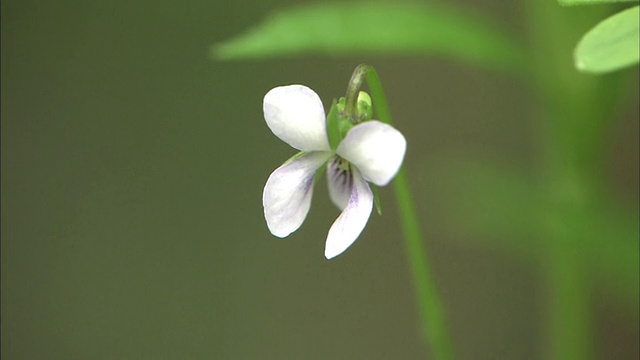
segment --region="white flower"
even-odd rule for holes
[[[328,141],[324,108],[319,96],[311,89],[302,85],[290,85],[273,88],[265,96],[263,106],[265,119],[269,127],[276,136],[301,152],[278,168],[269,176],[263,192],[263,203],[265,218],[269,229],[274,236],[284,238],[300,227],[309,211],[316,171],[327,162],[327,176],[330,198],[343,211],[330,228],[325,247],[325,257],[330,259],[342,253],[357,239],[369,219],[373,205],[373,195],[367,181],[382,187],[390,182],[400,168],[406,150],[406,141],[402,134],[390,125],[374,120],[363,122],[352,127],[336,149],[332,150]]]

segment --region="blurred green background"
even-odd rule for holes
[[[421,340],[411,278],[391,190],[382,188],[383,216],[374,215],[358,241],[346,253],[330,262],[323,257],[325,235],[338,212],[329,202],[325,181],[318,182],[311,212],[302,228],[283,241],[270,235],[262,215],[261,192],[269,173],[296,152],[271,134],[262,117],[262,96],[274,86],[301,82],[317,91],[327,106],[332,98],[342,96],[354,66],[363,62],[375,66],[383,82],[397,127],[406,135],[409,144],[405,163],[426,236],[427,244],[459,359],[545,359],[549,291],[543,263],[496,245],[494,234],[462,232],[450,216],[467,197],[455,183],[483,164],[518,168],[535,179],[538,159],[536,114],[541,106],[534,90],[512,76],[490,70],[475,69],[437,57],[402,56],[362,57],[304,56],[300,58],[223,62],[210,59],[208,47],[245,30],[274,10],[300,3],[295,1],[89,2],[2,1],[2,358],[9,359],[419,359],[430,355]],[[623,72],[630,81],[609,121],[602,152],[605,159],[608,195],[624,213],[635,214],[638,201],[638,68]],[[638,359],[637,287],[621,295],[614,278],[595,285],[589,299],[593,315],[596,358]],[[517,38],[526,40],[524,4],[507,0],[459,1],[452,2],[491,16]],[[583,10],[559,9],[559,17]],[[518,210],[526,219],[528,205]],[[455,175],[448,175],[455,158]]]

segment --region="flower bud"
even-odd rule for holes
[[[365,91],[360,91],[358,95],[357,104],[357,114],[358,122],[361,122],[371,120],[373,117],[373,110],[372,101],[369,95]]]

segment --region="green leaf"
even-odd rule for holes
[[[435,174],[430,185],[442,199],[430,198],[445,223],[458,238],[469,246],[481,247],[492,246],[505,252],[532,262],[548,256],[545,226],[549,218],[570,230],[561,245],[580,258],[582,263],[588,264],[589,277],[608,290],[615,291],[636,314],[639,295],[637,285],[640,280],[640,275],[637,270],[640,265],[638,216],[637,212],[630,214],[624,213],[611,204],[599,204],[584,207],[574,204],[562,207],[546,198],[545,189],[534,183],[532,179],[515,170],[501,170],[482,164],[450,159],[429,172]]]
[[[444,225],[463,240],[473,242],[480,240],[489,241],[495,246],[509,253],[529,258],[540,256],[543,249],[543,242],[540,236],[541,225],[533,220],[534,214],[543,213],[544,203],[539,194],[539,189],[527,177],[516,171],[510,170],[502,170],[477,162],[470,162],[447,156],[442,163],[438,163],[429,172],[434,174],[431,185],[435,202]],[[477,243],[472,245],[489,245],[489,243]]]
[[[638,0],[558,0],[559,4],[563,6],[589,5],[606,4],[621,3],[638,2]]]
[[[342,56],[370,54],[375,55],[436,55],[475,64],[501,68],[519,68],[526,59],[523,49],[514,40],[487,21],[456,8],[432,4],[352,3],[345,2],[303,6],[278,13],[247,32],[211,48],[211,55],[222,60],[284,57],[305,54],[318,54]]]
[[[337,101],[334,99],[329,112],[326,120],[327,132],[331,148],[332,149],[336,149],[342,139],[341,132],[338,123],[339,119],[338,118]]]
[[[639,6],[622,11],[606,19],[587,32],[577,45],[574,55],[576,68],[581,71],[591,73],[606,73],[637,64],[639,60],[640,42],[639,29]]]

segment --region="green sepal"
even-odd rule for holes
[[[342,136],[339,125],[338,104],[334,98],[330,110],[327,116],[326,125],[327,123],[327,132],[329,139],[329,144],[332,149],[336,149],[342,139]]]
[[[287,164],[307,154],[307,152],[301,151],[293,156],[287,160],[281,165],[283,165]]]
[[[382,215],[382,211],[380,198],[379,197],[378,188],[376,185],[370,184],[371,189],[374,197],[374,202],[376,209],[377,213],[380,215]]]
[[[355,125],[349,119],[344,116],[345,100],[344,96],[337,101],[335,99],[327,116],[327,131],[329,138],[329,142],[332,149],[335,150],[351,128]]]
[[[338,102],[337,106],[338,112],[338,126],[340,133],[341,137],[340,141],[342,141],[348,132],[354,125],[352,121],[345,115],[346,97],[341,97]]]
[[[340,131],[341,137],[341,141],[345,137],[349,130],[354,126],[354,122],[346,115],[345,107],[346,107],[346,97],[341,97],[338,102],[337,106],[338,112],[338,126]]]

